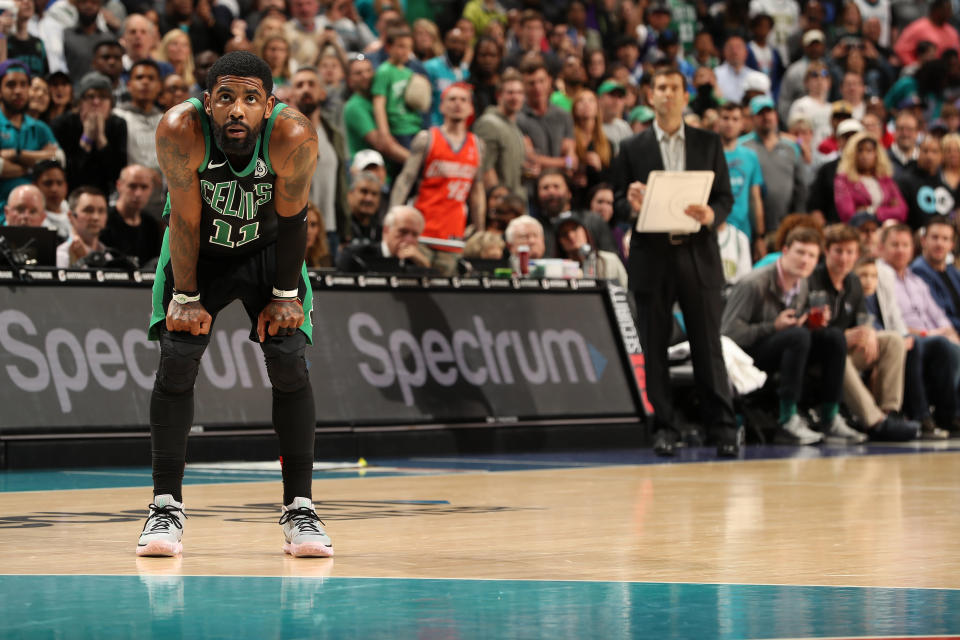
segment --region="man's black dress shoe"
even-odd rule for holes
[[[656,455],[664,457],[671,457],[675,455],[677,436],[676,432],[669,429],[659,429],[654,433],[653,440],[653,449]]]
[[[717,456],[722,457],[733,458],[738,457],[744,444],[745,436],[745,430],[741,427],[721,427],[718,432]]]

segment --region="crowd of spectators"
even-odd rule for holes
[[[624,140],[652,126],[651,78],[658,68],[678,68],[690,93],[685,125],[715,131],[723,142],[735,203],[718,236],[730,293],[723,329],[771,371],[782,371],[784,361],[818,364],[847,361],[822,410],[832,412],[842,396],[867,433],[901,436],[903,424],[916,419],[927,438],[955,430],[960,361],[960,273],[952,266],[960,192],[960,47],[952,0],[562,0],[546,3],[524,0],[13,0],[17,9],[0,12],[0,224],[47,227],[58,234],[57,266],[82,267],[94,257],[147,267],[159,255],[165,185],[157,164],[154,132],[165,109],[190,97],[202,98],[210,66],[227,51],[246,50],[261,56],[273,70],[276,98],[301,110],[317,128],[320,151],[310,199],[308,266],[353,271],[390,268],[464,272],[471,264],[504,262],[522,246],[532,259],[556,257],[579,261],[584,270],[625,284],[632,220],[619,217],[609,169]],[[787,338],[803,331],[811,297],[825,292],[833,314],[811,343]],[[426,159],[441,145],[460,166],[444,201]],[[792,422],[803,380],[789,378],[781,384],[781,425]],[[797,442],[815,438],[800,430]]]

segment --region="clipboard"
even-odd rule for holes
[[[715,175],[714,171],[651,171],[648,177],[642,206],[634,230],[641,233],[697,233],[702,226],[699,222],[684,213],[685,208],[692,204],[707,205]]]

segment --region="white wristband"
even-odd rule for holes
[[[272,294],[274,298],[279,299],[290,300],[298,298],[298,290],[281,290],[275,287],[272,290]]]

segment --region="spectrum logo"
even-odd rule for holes
[[[487,329],[481,316],[473,315],[469,327],[453,330],[450,336],[435,329],[427,329],[418,336],[404,329],[397,329],[385,334],[381,325],[371,314],[359,312],[351,315],[348,321],[348,331],[352,344],[362,356],[358,369],[364,379],[375,388],[387,388],[398,384],[405,404],[411,406],[415,405],[413,390],[432,382],[449,388],[462,381],[474,386],[513,384],[519,379],[533,385],[572,383],[599,383],[609,360],[574,329],[525,331],[505,330],[494,333]]]

